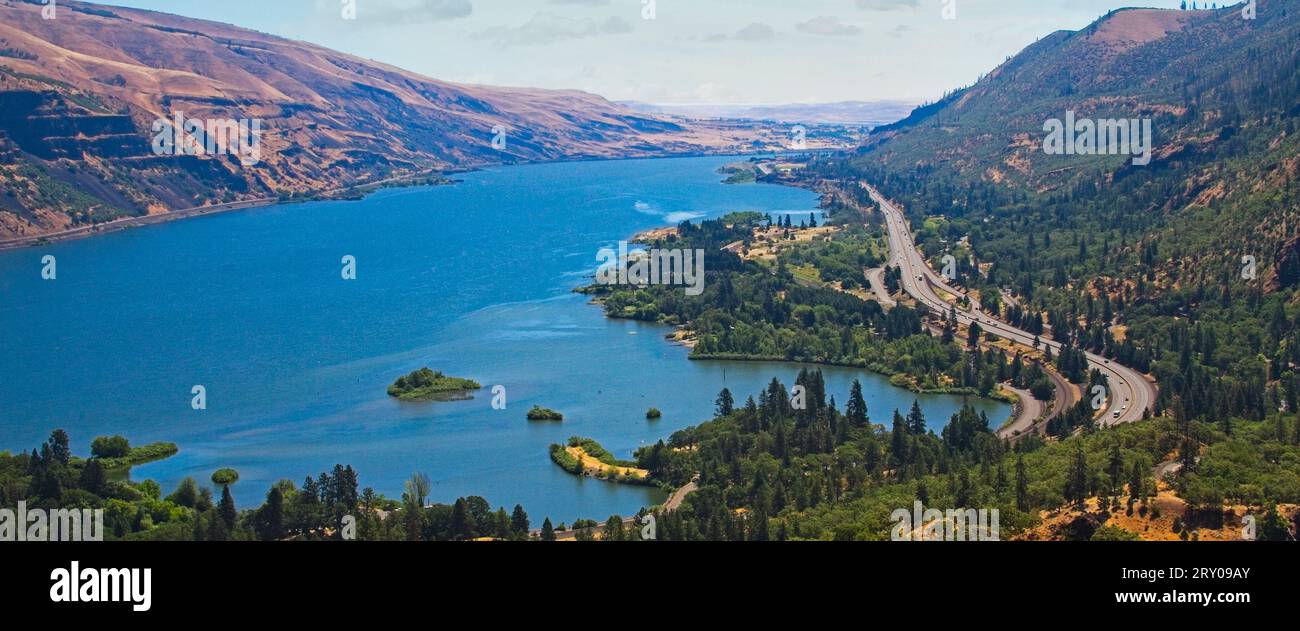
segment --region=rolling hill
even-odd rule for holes
[[[0,3],[0,239],[38,235],[119,218],[248,199],[298,197],[407,174],[496,163],[745,151],[780,146],[781,139],[744,125],[676,121],[664,116],[638,113],[586,92],[456,85],[313,45],[226,25],[155,12],[60,0],[56,20],[42,20],[42,5],[34,0],[5,0]],[[248,167],[229,156],[155,155],[153,122],[177,115],[199,120],[260,120],[262,129],[259,163]],[[504,131],[505,147],[493,147],[494,129]]]

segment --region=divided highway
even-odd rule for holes
[[[917,250],[910,230],[902,213],[876,190],[865,183],[860,183],[884,212],[889,234],[891,260],[889,264],[901,268],[903,289],[919,303],[938,313],[954,310],[958,321],[966,326],[976,321],[986,333],[1027,346],[1033,346],[1034,335],[985,314],[977,301],[949,285],[927,265]],[[1110,391],[1104,412],[1099,420],[1102,427],[1141,420],[1145,412],[1154,405],[1156,394],[1155,386],[1141,373],[1092,353],[1085,353],[1090,368],[1098,370],[1107,377]],[[970,311],[963,311],[939,297],[935,287],[955,296],[966,296],[971,302]],[[1052,348],[1054,352],[1059,352],[1061,344],[1048,340],[1040,340],[1041,344]],[[1085,399],[1091,399],[1092,393],[1084,392]]]

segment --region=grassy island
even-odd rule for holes
[[[403,401],[440,401],[461,400],[471,398],[470,392],[481,389],[482,385],[472,380],[448,376],[425,367],[399,378],[387,390],[389,395]]]
[[[211,477],[212,482],[219,486],[227,486],[236,483],[239,479],[239,475],[237,471],[231,468],[222,468],[213,473]]]
[[[617,459],[595,440],[581,437],[571,437],[566,445],[554,444],[550,445],[550,456],[555,463],[567,471],[576,475],[587,475],[607,481],[629,484],[648,485],[652,484],[649,471],[638,467],[636,462]]]
[[[548,408],[544,408],[540,406],[534,405],[527,414],[528,420],[535,421],[563,421],[563,414],[557,411]]]
[[[140,447],[129,447],[125,455],[97,458],[103,469],[111,471],[128,468],[168,458],[178,453],[179,449],[175,443],[167,442],[156,442]]]

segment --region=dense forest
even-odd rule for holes
[[[113,441],[102,437],[94,440],[91,458],[74,457],[67,432],[55,429],[47,441],[29,453],[0,453],[0,507],[11,508],[24,501],[27,509],[99,509],[103,511],[103,538],[110,540],[272,541],[333,539],[450,541],[483,538],[518,540],[529,538],[530,518],[520,505],[508,514],[503,506],[494,510],[482,497],[464,497],[449,505],[426,503],[432,482],[418,472],[407,481],[401,500],[388,499],[368,487],[358,490],[358,474],[351,466],[339,465],[315,477],[307,476],[299,487],[292,480],[281,480],[268,489],[263,505],[249,511],[238,508],[224,479],[213,476],[218,493],[188,477],[169,493],[152,480],[132,482],[124,471],[105,468],[109,458],[102,450]],[[555,530],[548,520],[542,525],[541,538],[552,538]]]
[[[704,250],[706,280],[703,295],[689,296],[673,285],[594,285],[583,289],[602,302],[607,315],[684,326],[695,337],[692,359],[769,359],[861,367],[892,376],[894,383],[917,391],[962,393],[1005,398],[996,384],[1010,381],[1027,388],[1036,385],[1050,399],[1052,387],[1036,365],[1001,350],[983,350],[970,339],[956,339],[956,325],[939,321],[931,323],[924,313],[904,305],[885,311],[877,301],[865,299],[825,281],[845,276],[848,266],[857,270],[855,278],[863,278],[861,264],[880,263],[873,253],[881,236],[863,232],[859,219],[846,213],[833,223],[844,228],[824,241],[802,243],[779,256],[774,265],[746,259],[725,246],[741,242],[746,249],[755,244],[755,233],[782,227],[788,234],[799,228],[750,212],[697,223],[685,222],[655,246]],[[821,282],[812,282],[791,272],[795,264],[815,269]],[[943,331],[937,336],[927,328],[928,323]]]
[[[679,511],[656,513],[660,540],[783,540],[792,539],[889,540],[891,512],[919,501],[927,506],[998,509],[1004,538],[1028,531],[1040,523],[1039,511],[1052,511],[1099,497],[1098,508],[1071,523],[1057,537],[1067,539],[1137,537],[1100,526],[1110,513],[1134,515],[1157,511],[1155,467],[1170,457],[1186,460],[1189,470],[1176,481],[1177,492],[1191,505],[1179,528],[1183,539],[1196,539],[1200,528],[1221,528],[1237,518],[1225,513],[1224,501],[1256,507],[1261,515],[1261,538],[1287,540],[1294,525],[1275,507],[1277,503],[1300,503],[1300,427],[1295,416],[1275,415],[1263,421],[1233,419],[1234,432],[1176,415],[1085,434],[1063,441],[1026,438],[1014,446],[993,436],[987,419],[966,408],[954,415],[940,434],[926,431],[921,409],[869,411],[856,382],[841,412],[818,387],[820,374],[805,372],[797,380],[810,386],[807,410],[792,409],[785,385],[776,382],[738,407],[727,406],[731,393],[720,396],[716,418],[637,452],[639,464],[661,479],[682,485],[698,473],[700,486]],[[1202,440],[1187,451],[1189,432]]]

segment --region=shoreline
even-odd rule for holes
[[[98,224],[77,227],[49,233],[0,240],[0,251],[37,247],[109,234],[129,229],[230,212],[318,201],[343,201],[347,198],[334,198],[326,196],[337,196],[372,188],[388,188],[392,184],[438,173],[444,176],[475,172],[491,168],[570,163],[717,157],[737,157],[767,155],[782,155],[786,153],[808,153],[808,151],[762,151],[745,153],[725,153],[693,152],[678,154],[613,158],[592,158],[588,157],[539,161],[526,161],[511,163],[487,163],[440,169],[432,168],[417,172],[340,188],[306,193],[308,197],[286,200],[275,197],[268,197],[173,210],[151,215],[124,217]],[[847,150],[827,148],[818,152],[834,152]],[[374,191],[367,191],[362,197]]]
[[[462,170],[429,170],[345,187],[309,193],[310,197],[284,200],[278,197],[267,197],[203,206],[173,210],[151,215],[124,217],[101,223],[38,235],[20,237],[0,241],[0,251],[40,246],[88,238],[140,227],[163,224],[168,222],[231,212],[317,201],[343,201],[331,197],[372,188],[381,189],[400,182],[428,176],[437,173],[444,175],[466,172]]]

